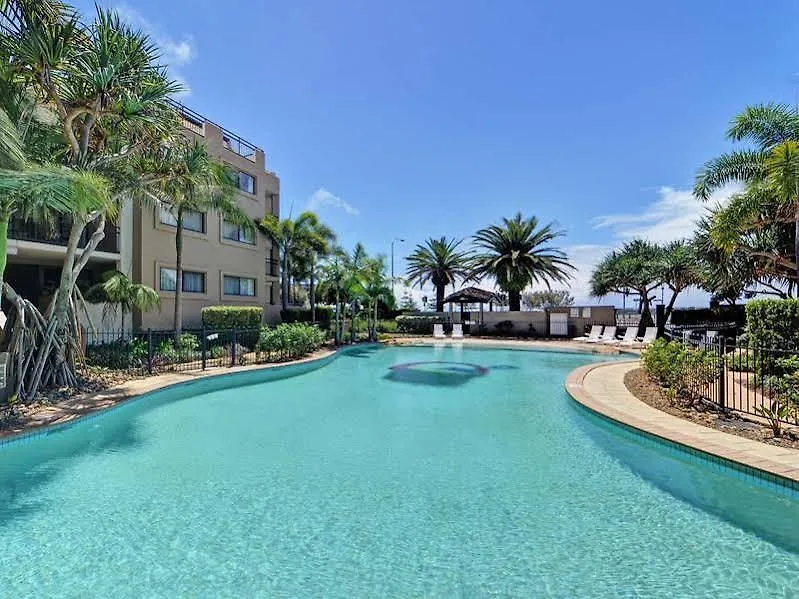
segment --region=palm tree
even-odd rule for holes
[[[288,308],[289,296],[289,286],[292,270],[291,271],[292,256],[296,253],[312,247],[320,247],[323,235],[319,233],[320,230],[331,231],[320,223],[318,217],[313,212],[307,211],[302,213],[294,220],[289,218],[281,219],[274,215],[268,215],[260,222],[260,226],[280,252],[282,288],[281,301],[283,311]]]
[[[384,301],[391,296],[392,293],[386,273],[385,256],[377,256],[379,257],[367,259],[359,274],[360,284],[362,293],[368,304],[369,340],[374,341],[377,337],[378,305],[381,300]]]
[[[446,285],[455,285],[457,279],[466,279],[470,272],[470,253],[458,250],[463,240],[454,240],[443,236],[438,239],[430,238],[426,240],[424,244],[417,245],[414,251],[406,258],[407,266],[406,274],[410,282],[421,287],[430,281],[436,289],[436,312],[442,312]]]
[[[751,198],[792,208],[790,218],[794,226],[793,262],[794,280],[799,282],[799,111],[786,105],[772,103],[747,107],[743,112],[735,117],[727,134],[728,139],[735,142],[745,141],[755,146],[750,149],[732,151],[707,162],[697,175],[693,193],[702,200],[707,200],[712,192],[722,186],[732,182],[741,182],[747,185],[746,193]],[[758,208],[750,202],[750,211],[757,212]]]
[[[475,245],[483,251],[476,256],[472,273],[473,278],[492,277],[501,289],[508,293],[510,311],[520,311],[520,293],[530,285],[536,283],[543,283],[549,288],[552,282],[563,283],[571,278],[570,271],[575,268],[568,263],[566,254],[559,249],[548,245],[565,233],[554,229],[552,223],[540,227],[536,217],[524,218],[520,212],[512,219],[503,218],[501,225],[492,225],[477,232],[474,237]]]
[[[163,182],[159,184],[156,199],[163,203],[162,207],[170,211],[175,221],[175,268],[176,272],[174,316],[173,322],[175,343],[179,342],[182,331],[183,243],[184,218],[187,211],[200,212],[214,211],[219,213],[228,221],[251,231],[255,230],[254,220],[238,206],[235,199],[235,190],[230,175],[225,166],[210,157],[205,146],[197,141],[187,142],[181,138],[176,143],[163,149],[161,160],[165,174]]]
[[[95,303],[105,303],[103,318],[112,312],[119,310],[121,317],[121,329],[124,336],[125,324],[125,315],[136,309],[144,312],[160,306],[160,297],[157,291],[148,286],[132,282],[124,273],[114,270],[104,272],[101,276],[102,281],[89,288],[85,294],[86,300]]]
[[[333,303],[335,307],[335,330],[334,337],[336,345],[341,345],[343,338],[343,329],[342,302],[344,298],[349,269],[349,258],[342,248],[337,247],[332,249],[326,263],[322,267],[321,272],[322,276],[319,286],[319,291],[326,301]]]

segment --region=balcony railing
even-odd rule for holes
[[[279,261],[274,259],[266,258],[266,275],[274,277],[278,277],[280,273]]]
[[[68,244],[72,220],[69,216],[60,216],[55,218],[52,226],[31,221],[27,221],[17,218],[12,218],[9,224],[8,237],[12,239],[64,246]],[[113,253],[119,253],[119,229],[110,223],[106,223],[104,237],[98,245],[96,250]],[[78,246],[83,249],[96,229],[94,224],[89,224],[82,233]]]
[[[197,134],[204,135],[204,122],[211,122],[222,131],[223,137],[223,146],[229,150],[253,162],[256,162],[256,155],[258,148],[251,143],[230,131],[206,118],[195,111],[176,101],[171,99],[167,101],[180,115],[183,126]]]

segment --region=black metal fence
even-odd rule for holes
[[[213,367],[226,367],[256,363],[278,361],[280,356],[258,351],[260,329],[196,330],[184,330],[177,341],[173,330],[150,330],[135,331],[111,331],[87,332],[83,343],[84,350],[81,366],[100,367],[137,374],[152,374],[169,371],[180,371],[203,370]]]
[[[799,351],[754,346],[745,340],[726,336],[715,331],[701,331],[694,329],[682,329],[677,336],[672,331],[672,338],[682,343],[689,351],[685,366],[686,385],[690,393],[715,404],[722,410],[728,410],[793,425],[799,425]]]

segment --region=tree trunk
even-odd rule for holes
[[[351,304],[351,329],[350,333],[351,343],[355,344],[356,340],[356,335],[355,318],[356,312],[355,303],[354,300]]]
[[[183,269],[182,265],[183,241],[182,237],[183,231],[183,209],[179,207],[177,216],[175,240],[176,258],[176,276],[175,289],[174,312],[173,324],[174,332],[174,342],[176,347],[178,346],[182,331],[182,291]]]
[[[797,285],[799,285],[799,196],[796,201],[795,214],[795,234],[794,247],[795,253],[796,269]]]
[[[336,301],[335,324],[335,344],[336,346],[340,345],[341,341],[340,320],[340,296],[338,288],[336,290]]]
[[[672,295],[667,305],[664,314],[664,318],[667,322],[669,318],[673,309],[673,307],[680,292],[681,291],[672,289]]]
[[[436,312],[443,312],[444,310],[443,303],[445,291],[445,285],[436,285]]]
[[[521,310],[521,292],[517,290],[508,290],[509,310],[512,312],[517,312]]]
[[[316,311],[315,290],[315,278],[314,274],[315,266],[314,261],[312,258],[311,265],[309,283],[309,298],[311,313],[312,324],[315,324],[316,320]]]
[[[282,310],[288,310],[289,290],[289,255],[288,248],[284,248],[283,251],[282,269],[281,286],[281,298]]]
[[[8,230],[10,218],[10,211],[3,210],[0,214],[0,290],[3,290],[4,273],[7,263]]]

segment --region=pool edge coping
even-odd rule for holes
[[[659,410],[638,399],[628,391],[623,381],[625,374],[640,364],[635,360],[588,364],[569,372],[564,385],[566,390],[573,400],[591,412],[618,425],[631,428],[641,433],[717,460],[721,460],[734,469],[744,469],[756,475],[792,489],[799,490],[799,450],[770,445],[700,425]],[[612,383],[612,390],[601,389],[601,383]],[[793,464],[788,459],[777,460],[774,454],[793,459]],[[604,368],[604,379],[594,380]],[[607,372],[615,368],[619,372]],[[611,394],[613,403],[607,399]]]

